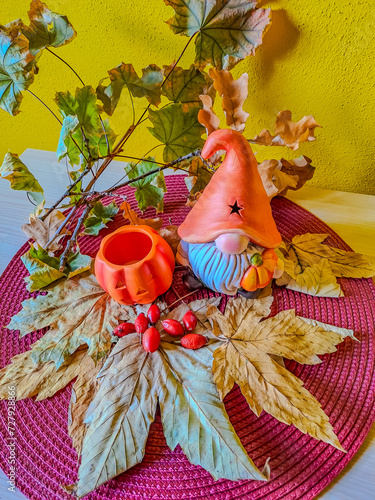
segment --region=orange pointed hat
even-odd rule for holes
[[[281,238],[272,215],[270,203],[258,171],[257,162],[248,141],[238,132],[228,129],[216,130],[209,135],[203,148],[201,155],[205,160],[220,150],[226,150],[226,155],[222,164],[214,174],[195,205],[189,213],[184,222],[179,226],[178,233],[183,240],[189,243],[204,243],[215,240],[219,235],[226,233],[237,233],[247,235],[253,243],[268,248],[274,248],[281,242]]]

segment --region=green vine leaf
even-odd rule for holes
[[[86,87],[76,89],[74,98],[69,91],[65,92],[59,92],[56,94],[55,101],[63,118],[64,118],[70,115],[77,116],[79,122],[79,126],[83,128],[88,134],[99,134],[102,130],[100,122],[100,117],[101,107],[96,104],[97,98],[95,90],[90,86],[84,86]]]
[[[200,108],[196,106],[191,107],[184,104],[172,104],[159,110],[149,110],[149,118],[154,128],[148,127],[153,136],[165,145],[163,153],[163,160],[167,163],[187,154],[194,150],[202,147],[205,141],[200,137],[205,131],[204,127],[198,122],[197,116]]]
[[[88,354],[96,363],[108,353],[111,347],[111,335],[114,328],[122,321],[129,319],[128,308],[117,303],[99,286],[94,275],[84,273],[69,280],[60,281],[53,286],[49,287],[47,295],[39,295],[38,297],[25,300],[22,304],[22,310],[14,316],[7,328],[20,331],[20,336],[50,326],[49,331],[33,345],[32,356],[33,362],[38,364],[53,361],[58,369],[70,355],[76,351],[81,345],[88,344]]]
[[[60,47],[75,39],[76,33],[73,27],[66,17],[52,11],[47,6],[47,5],[39,0],[32,0],[28,14],[30,21],[30,26],[24,27],[23,32],[26,37],[29,41],[30,52],[35,55],[46,47]]]
[[[24,35],[20,34],[18,29],[12,29],[12,25],[4,27],[0,25],[0,107],[12,115],[18,114],[20,105],[23,97],[22,92],[30,86],[34,78],[34,73],[33,69],[34,57],[29,50],[29,43],[27,39]]]
[[[262,37],[270,23],[270,9],[257,9],[257,1],[242,2],[244,0],[224,0],[203,2],[199,0],[163,0],[167,5],[173,7],[176,15],[167,22],[174,33],[191,37],[198,33],[195,43],[196,47],[195,63],[200,70],[209,64],[220,70],[233,68],[240,61],[249,55],[254,54],[256,49],[262,42]]]
[[[163,80],[163,71],[158,66],[151,64],[142,70],[142,77],[138,76],[132,64],[127,64],[123,63],[113,69],[108,71],[110,77],[111,83],[106,87],[100,84],[97,89],[98,97],[103,103],[103,109],[108,115],[112,115],[118,104],[123,89],[126,85],[133,97],[141,98],[144,97],[153,105],[158,106],[161,100],[161,84]]]
[[[48,255],[48,252],[38,245],[36,249],[33,245],[29,251],[21,256],[22,261],[30,275],[24,279],[27,284],[27,290],[32,291],[39,290],[62,278],[70,278],[78,274],[86,271],[90,268],[91,260],[89,256],[80,254],[79,250],[68,257],[66,266],[63,272],[59,271],[60,263],[59,258]]]
[[[106,224],[112,220],[114,216],[118,213],[118,208],[115,201],[111,202],[108,206],[103,205],[101,201],[97,201],[94,205],[87,218],[84,223],[85,229],[84,233],[97,236],[99,234],[100,230],[107,227]]]
[[[0,177],[9,180],[11,185],[11,189],[16,190],[26,191],[30,197],[34,200],[36,206],[34,211],[34,215],[39,215],[43,208],[45,202],[44,191],[35,177],[28,169],[24,163],[19,159],[18,155],[8,152],[5,156],[2,164],[0,168]]]
[[[189,69],[184,69],[180,67],[168,66],[164,66],[164,74],[166,75],[170,74],[162,89],[162,94],[167,97],[170,101],[177,103],[200,103],[199,95],[204,94],[208,94],[214,101],[215,94],[215,90],[212,85],[214,83],[207,73],[202,73],[192,64]]]
[[[134,182],[130,184],[131,187],[136,188],[135,195],[140,210],[144,211],[149,207],[155,207],[159,213],[163,210],[163,201],[164,195],[167,190],[165,183],[163,172],[156,172],[140,180]],[[154,160],[154,158],[149,157],[137,164],[135,163],[128,163],[125,168],[127,175],[130,180],[156,169],[157,165],[147,160]]]

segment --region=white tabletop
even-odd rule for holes
[[[305,187],[299,191],[291,193],[288,197],[310,211],[323,220],[337,232],[355,251],[375,256],[375,196],[365,195]],[[317,498],[321,500],[375,500],[375,426],[373,426],[359,451],[344,470]],[[27,239],[19,227],[27,221],[31,208],[24,192],[10,190],[8,181],[0,180],[0,273],[4,270],[14,254]],[[63,191],[68,181],[64,163],[57,163],[55,153],[35,150],[26,150],[22,157],[23,161],[37,178],[45,191],[47,205],[55,201]],[[118,180],[123,174],[123,165],[119,162],[113,162],[96,184],[96,190],[104,189]],[[9,492],[6,476],[0,470],[0,500],[18,500],[26,498],[19,492]]]

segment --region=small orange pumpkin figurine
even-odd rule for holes
[[[250,293],[267,285],[271,280],[278,265],[278,259],[273,249],[281,242],[281,237],[272,216],[271,206],[258,171],[258,164],[247,140],[239,132],[228,129],[214,131],[209,135],[200,155],[206,160],[219,150],[226,150],[226,155],[224,161],[214,174],[196,203],[178,230],[181,241],[176,258],[181,264],[190,266],[194,274],[204,285],[218,292],[233,295],[238,291],[244,295],[250,297]],[[256,261],[255,253],[263,260]]]
[[[100,285],[118,302],[126,305],[151,303],[171,286],[175,264],[173,252],[167,242],[153,229],[148,226],[142,225],[135,226],[131,225],[122,227],[102,239],[99,251],[95,260],[95,275]]]

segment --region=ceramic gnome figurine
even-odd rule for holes
[[[209,135],[201,154],[204,159],[211,157],[216,151],[225,150],[226,156],[222,164],[214,174],[200,197],[178,230],[181,240],[177,256],[179,262],[190,267],[196,277],[207,287],[217,292],[233,295],[238,292],[249,298],[255,297],[272,279],[282,273],[282,261],[278,259],[274,249],[282,240],[272,216],[270,204],[257,168],[257,162],[248,141],[239,133],[232,130],[224,129],[215,131]]]

